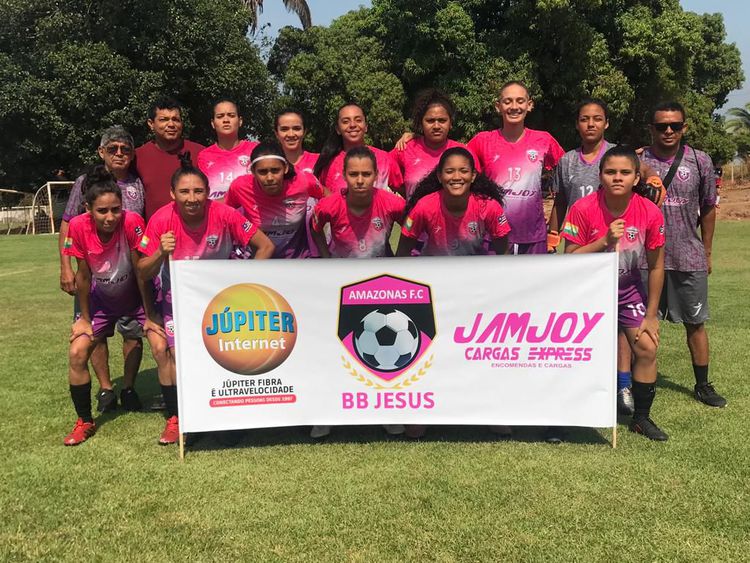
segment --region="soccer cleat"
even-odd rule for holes
[[[159,441],[159,445],[167,445],[176,443],[179,439],[179,424],[177,416],[172,416],[166,420],[166,425],[160,436]]]
[[[502,439],[508,439],[512,437],[512,429],[510,426],[502,425],[494,425],[489,427],[490,431],[497,436]]]
[[[138,411],[142,410],[142,404],[138,395],[134,388],[126,388],[121,390],[120,395],[120,403],[125,411],[132,412]]]
[[[617,409],[619,414],[624,415],[632,415],[634,412],[634,401],[632,393],[632,389],[629,387],[621,389],[617,392]]]
[[[112,389],[101,389],[97,395],[97,408],[98,412],[103,413],[116,410],[117,406],[117,397],[115,393]]]
[[[629,426],[629,431],[643,435],[651,440],[658,441],[668,441],[668,435],[661,430],[650,418],[644,418],[642,419],[633,419]]]
[[[404,434],[405,429],[404,425],[397,424],[393,425],[382,425],[387,434],[391,436],[401,435]]]
[[[709,406],[716,407],[725,407],[727,403],[726,399],[717,393],[711,382],[706,382],[708,383],[694,385],[694,395],[697,400]]]
[[[64,438],[64,445],[69,446],[77,445],[85,441],[90,437],[94,435],[96,431],[96,426],[94,422],[84,422],[82,418],[78,418],[76,424],[71,432]]]
[[[567,433],[565,427],[555,426],[547,427],[544,433],[544,441],[549,444],[557,445],[565,441]]]
[[[313,426],[310,433],[310,437],[314,439],[320,439],[325,437],[329,435],[331,430],[331,426],[318,425],[320,426]]]

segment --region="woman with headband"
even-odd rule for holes
[[[273,258],[309,258],[310,252],[306,227],[306,215],[308,198],[320,199],[326,194],[313,175],[305,173],[297,174],[293,165],[289,164],[281,147],[273,142],[263,142],[252,151],[250,168],[251,174],[239,177],[231,183],[225,202],[230,207],[240,209],[247,218],[270,238],[276,246]]]

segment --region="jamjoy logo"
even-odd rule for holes
[[[527,151],[527,156],[530,162],[536,162],[539,154],[537,150],[531,149]]]
[[[374,389],[399,388],[403,380],[397,380],[406,374],[412,382],[420,378],[431,365],[431,357],[420,366],[416,365],[425,355],[435,337],[435,325],[430,286],[386,274],[342,287],[339,311],[338,335],[350,359],[342,356],[344,368],[359,381]],[[361,366],[365,373],[357,371]]]

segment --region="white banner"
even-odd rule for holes
[[[171,263],[175,321],[180,424],[183,432],[303,425],[418,424],[616,426],[616,384],[617,263],[615,253],[570,256],[432,257],[356,260],[178,261]]]

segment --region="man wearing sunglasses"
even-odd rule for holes
[[[664,319],[684,324],[686,330],[688,346],[691,355],[695,380],[694,395],[697,400],[712,407],[724,407],[727,401],[718,393],[708,379],[709,357],[709,342],[705,324],[709,317],[707,278],[711,271],[711,257],[717,195],[713,163],[708,155],[683,143],[683,135],[688,129],[684,107],[675,102],[667,102],[657,106],[652,113],[649,127],[653,144],[644,150],[640,159],[654,168],[662,179],[667,192],[662,208],[665,219],[666,242],[665,251],[665,278],[660,307],[660,312]]]
[[[122,192],[123,209],[144,215],[144,190],[141,181],[130,169],[134,153],[134,144],[132,136],[122,126],[117,125],[104,129],[97,153],[107,169],[115,178]],[[123,388],[120,397],[123,408],[130,411],[141,410],[141,402],[133,387],[140,366],[142,355],[142,333],[137,320],[129,318],[121,318],[116,325],[123,338],[123,352],[125,368]],[[63,291],[75,296],[75,275],[71,263],[71,258],[62,253],[64,242],[68,235],[69,223],[73,218],[85,211],[83,187],[86,175],[84,174],[77,178],[71,191],[61,223],[58,243],[61,267],[60,286]],[[114,392],[108,365],[109,354],[106,339],[94,349],[91,359],[91,363],[100,386],[97,396],[99,413],[116,409],[117,398]],[[74,316],[79,313],[76,301],[74,305]]]

